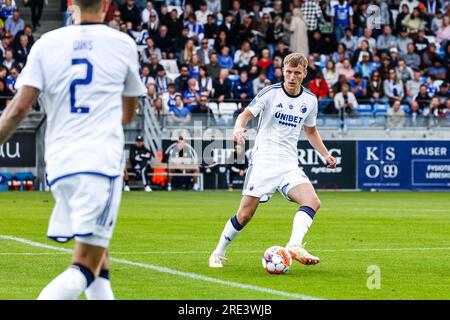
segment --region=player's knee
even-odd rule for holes
[[[316,198],[310,200],[305,203],[304,205],[309,207],[313,209],[316,213],[320,208],[321,202],[319,198],[316,197]]]

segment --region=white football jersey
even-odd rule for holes
[[[259,114],[259,119],[256,136],[251,158],[252,163],[257,160],[267,161],[275,165],[290,166],[288,167],[298,166],[298,151],[297,146],[302,130],[303,125],[310,127],[315,127],[318,108],[318,104],[316,96],[308,90],[302,87],[299,96],[291,96],[285,90],[282,83],[277,83],[266,88],[262,89],[252,101],[247,108],[256,118]]]
[[[122,173],[124,156],[124,137],[122,123],[122,96],[143,96],[146,91],[140,79],[138,68],[138,57],[136,45],[128,35],[102,24],[84,24],[65,27],[46,33],[33,46],[24,69],[17,80],[17,88],[26,85],[40,89],[39,101],[47,115],[47,123],[45,139],[45,155],[47,178],[50,185],[59,178],[78,173],[87,173],[98,174],[110,177],[117,177]]]

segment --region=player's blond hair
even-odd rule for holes
[[[307,69],[308,65],[308,61],[306,57],[299,53],[291,53],[285,57],[283,61],[283,65],[285,66],[290,65],[288,66],[296,67],[300,65],[304,67],[305,71]]]
[[[97,12],[101,9],[103,2],[102,0],[74,0],[74,5],[79,7],[80,10],[84,11]]]

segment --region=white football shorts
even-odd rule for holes
[[[291,200],[288,196],[289,191],[294,187],[300,184],[310,183],[310,181],[303,171],[297,166],[284,167],[282,166],[274,166],[267,162],[258,162],[256,163],[250,164],[247,170],[242,195],[246,195],[260,198],[261,203],[269,201],[272,195],[273,195],[277,189],[287,200]]]
[[[101,247],[107,248],[111,239],[117,219],[122,193],[122,177],[110,178],[105,176],[92,174],[77,174],[62,178],[54,183],[51,187],[52,193],[56,202],[49,224],[47,234],[49,238],[59,242],[66,242],[73,238],[79,242]]]

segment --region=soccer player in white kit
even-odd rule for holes
[[[121,197],[122,175],[124,167],[124,137],[122,123],[129,123],[132,119],[137,103],[137,97],[145,94],[145,88],[139,80],[137,46],[128,35],[102,24],[110,0],[75,0],[74,4],[79,10],[80,24],[58,29],[45,34],[33,46],[26,65],[16,84],[20,88],[0,119],[0,145],[8,139],[24,117],[31,111],[33,105],[38,98],[47,115],[47,123],[45,139],[45,155],[47,179],[56,202],[48,227],[47,236],[62,243],[75,238],[75,245],[71,266],[52,281],[42,290],[38,299],[75,299],[85,291],[87,299],[114,299],[109,279],[109,266],[107,250],[117,218]]]
[[[259,115],[259,120],[255,142],[245,180],[243,188],[241,203],[236,215],[227,222],[218,243],[209,260],[209,267],[222,268],[227,248],[253,216],[260,202],[267,202],[277,189],[288,199],[300,205],[297,213],[294,218],[291,237],[286,247],[294,259],[305,265],[313,265],[320,262],[319,258],[310,254],[303,248],[302,241],[312,222],[314,217],[320,206],[320,201],[311,183],[302,170],[298,167],[298,154],[297,145],[302,129],[311,145],[326,159],[329,168],[335,168],[336,164],[335,157],[331,156],[323,143],[316,126],[316,120],[318,109],[317,97],[301,85],[306,75],[308,63],[307,59],[299,53],[292,53],[285,57],[283,70],[284,82],[275,84],[261,90],[245,110],[237,118],[233,134],[235,141],[241,144],[245,143],[246,133],[246,126],[250,119]]]

